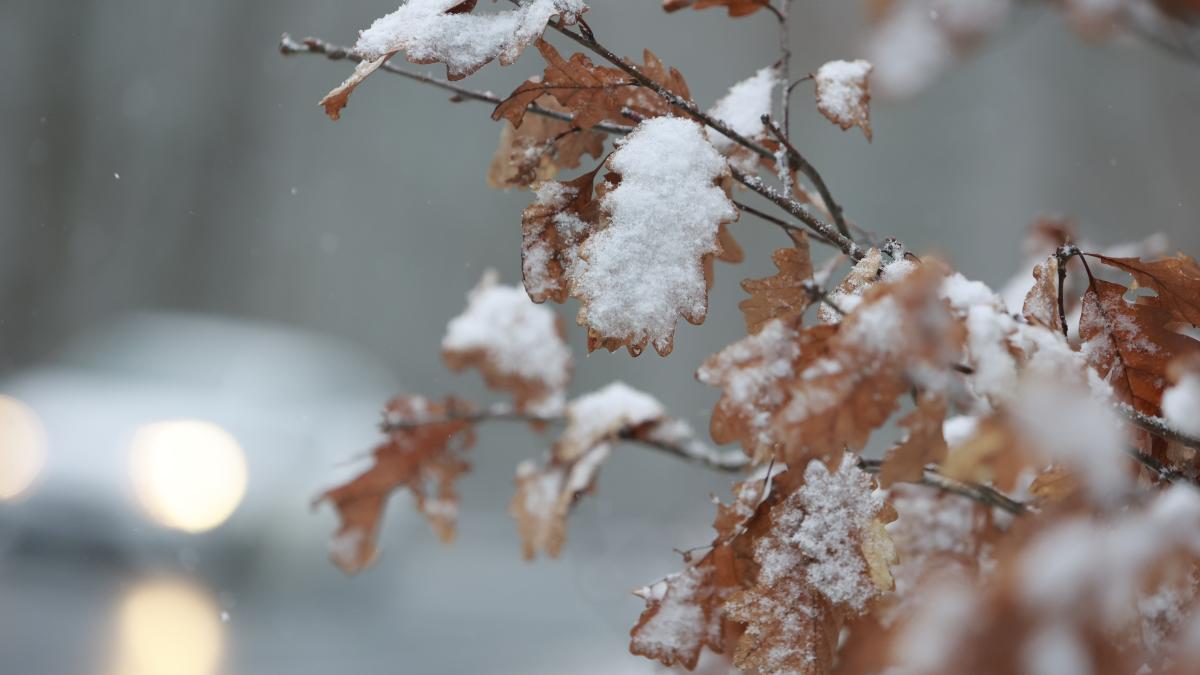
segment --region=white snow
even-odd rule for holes
[[[567,425],[556,447],[556,458],[565,461],[572,461],[580,457],[598,443],[613,436],[623,430],[661,419],[664,415],[663,405],[653,397],[617,381],[601,389],[575,399],[567,407]]]
[[[745,137],[753,139],[763,136],[766,130],[761,118],[772,111],[772,98],[775,87],[780,83],[778,70],[772,67],[766,67],[759,70],[754,76],[733,85],[725,96],[720,99],[709,111],[710,115],[723,121],[733,130]],[[722,153],[728,152],[734,146],[734,142],[720,133],[712,132],[708,135],[714,147]]]
[[[820,110],[846,126],[855,123],[861,114],[867,95],[867,79],[873,68],[870,62],[861,59],[853,61],[836,60],[826,63],[820,67],[815,75],[818,94],[818,106]]]
[[[677,659],[698,649],[705,639],[718,643],[720,621],[706,621],[699,594],[705,591],[707,571],[695,566],[689,566],[683,571],[669,576],[645,590],[644,596],[648,608],[657,604],[657,611],[650,620],[632,635],[631,647],[654,658],[673,657]]]
[[[409,0],[395,11],[375,21],[368,29],[362,31],[353,50],[369,61],[402,50],[410,61],[418,63],[445,62],[450,77],[455,79],[468,75],[498,56],[503,64],[513,63],[525,47],[539,37],[552,17],[559,16],[571,24],[587,8],[581,0],[529,0],[513,10],[491,13],[469,13],[447,14],[448,10],[460,4],[463,0]]]
[[[1200,374],[1187,373],[1174,385],[1165,390],[1162,400],[1162,409],[1164,417],[1169,424],[1180,431],[1193,435],[1200,435]]]
[[[640,123],[609,159],[609,167],[623,176],[618,187],[605,195],[600,205],[610,218],[608,226],[588,238],[580,247],[580,259],[572,272],[573,283],[585,302],[579,316],[596,335],[638,343],[648,339],[659,352],[669,351],[678,315],[701,322],[707,311],[707,287],[701,258],[718,250],[717,235],[719,224],[737,219],[737,210],[716,182],[726,171],[726,162],[707,140],[698,123],[679,118],[659,117]]]
[[[571,358],[569,349],[559,334],[554,313],[549,308],[532,303],[523,288],[499,284],[496,272],[489,269],[468,296],[468,306],[464,312],[449,322],[442,343],[442,350],[462,352],[481,350],[486,353],[489,362],[499,373],[541,382],[548,394],[539,401],[533,402],[534,412],[545,415],[560,414],[565,401],[564,393],[570,376]]]

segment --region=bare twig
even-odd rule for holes
[[[791,0],[780,0],[780,7],[775,11],[778,20],[780,58],[777,66],[781,80],[786,86],[790,79],[791,66],[790,29],[789,21]],[[784,90],[781,94],[781,107],[785,130],[790,130],[790,98]]]
[[[764,115],[762,121],[787,151],[790,165],[805,174],[817,190],[829,211],[839,232],[847,238],[851,236],[843,215],[843,209],[834,199],[823,178],[813,165],[799,152],[789,140],[787,135],[769,115]]]
[[[732,200],[737,208],[743,211],[775,225],[787,232],[794,231],[803,231],[805,228],[787,222],[782,219],[738,201]],[[830,246],[836,246],[834,243],[826,239],[817,233],[809,232],[809,236],[813,239]]]
[[[959,495],[1005,511],[1014,515],[1024,515],[1029,508],[1023,503],[1011,498],[992,487],[959,481],[945,476],[930,468],[926,468],[919,483],[947,492]],[[859,467],[867,473],[878,474],[882,467],[882,461],[877,459],[859,459]]]
[[[840,232],[833,226],[823,221],[798,201],[764,184],[762,180],[756,176],[749,175],[731,166],[730,170],[734,179],[751,189],[791,214],[824,239],[834,244],[853,260],[857,261],[863,258],[865,253],[854,241]]]

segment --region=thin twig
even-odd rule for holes
[[[829,211],[839,232],[845,237],[850,238],[850,233],[844,218],[842,207],[835,201],[822,176],[816,169],[794,146],[789,140],[787,135],[769,115],[763,115],[762,121],[787,151],[790,165],[805,174],[817,190]]]
[[[730,170],[734,179],[771,201],[799,220],[823,238],[834,244],[854,261],[861,260],[866,254],[854,241],[840,232],[832,225],[826,223],[797,201],[789,196],[780,193],[764,183],[759,177],[746,174],[731,165]]]
[[[1166,420],[1143,413],[1124,403],[1117,403],[1116,408],[1124,418],[1134,425],[1160,438],[1178,443],[1194,450],[1200,451],[1200,438],[1195,437],[1178,430],[1168,424]]]
[[[733,202],[737,208],[770,223],[774,224],[787,232],[794,231],[804,231],[805,228],[789,223],[777,217],[733,199]],[[817,233],[808,232],[809,236],[813,239],[830,246],[837,246]]]
[[[778,20],[780,58],[778,67],[781,81],[786,85],[790,81],[791,63],[792,55],[790,45],[790,28],[789,21],[791,0],[780,0],[780,8],[775,11]],[[784,91],[781,95],[781,106],[784,128],[790,132],[790,98]]]
[[[947,492],[959,495],[1005,511],[1014,515],[1024,515],[1029,508],[1023,503],[1013,499],[993,488],[988,486],[960,481],[946,476],[930,468],[925,468],[922,478],[919,483]],[[865,473],[878,474],[882,468],[882,460],[859,458],[859,466]]]
[[[346,60],[356,63],[362,60],[360,56],[344,46],[336,45],[318,38],[307,37],[299,42],[286,33],[281,38],[279,45],[280,53],[286,56],[302,54],[318,54],[335,61]],[[394,65],[389,61],[382,65],[380,70],[449,91],[462,99],[471,100],[497,105],[505,99],[490,93],[469,89],[436,77],[407,70]],[[567,122],[573,122],[573,115],[532,104],[527,107],[527,112]],[[602,122],[595,125],[593,129],[612,134],[623,135],[632,131],[632,127],[623,125]]]
[[[1169,467],[1150,456],[1135,449],[1126,447],[1126,453],[1132,457],[1142,465],[1167,481],[1172,483],[1179,482],[1187,483],[1195,485],[1194,481],[1182,473]]]
[[[657,450],[680,459],[722,472],[740,473],[749,465],[749,459],[739,451],[724,452],[714,449],[695,439],[681,440],[644,432],[636,433],[629,429],[618,432],[618,438]],[[434,417],[397,421],[386,419],[379,426],[384,433],[453,421],[464,421],[474,423],[490,421],[504,421],[540,424],[560,424],[566,421],[565,416],[544,416],[524,412],[505,404],[496,404],[487,407],[465,412],[452,412]]]

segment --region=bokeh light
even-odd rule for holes
[[[27,493],[39,475],[45,462],[46,438],[40,419],[34,410],[22,402],[9,396],[0,395],[0,500],[13,500]]]
[[[218,606],[209,593],[194,584],[178,579],[152,579],[134,586],[122,600],[118,614],[115,670],[112,675],[214,675],[222,658],[224,635]]]
[[[247,469],[243,451],[234,437],[216,424],[198,420],[170,420],[147,425],[138,430],[133,440],[131,450],[131,466],[134,485],[139,501],[154,520],[165,526],[190,532],[200,532],[219,526],[234,512],[244,495],[247,483]]]

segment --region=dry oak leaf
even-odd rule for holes
[[[1026,320],[1033,324],[1040,325],[1058,334],[1063,331],[1062,323],[1058,309],[1058,276],[1059,264],[1056,255],[1050,255],[1046,261],[1037,265],[1032,272],[1035,282],[1024,298],[1022,314]]]
[[[856,125],[862,130],[869,142],[873,138],[869,115],[870,90],[868,79],[873,68],[872,64],[864,60],[854,61],[832,61],[823,65],[814,76],[817,105],[819,111],[829,120],[845,131]]]
[[[1124,270],[1132,275],[1136,283],[1135,287],[1150,288],[1156,292],[1157,296],[1144,298],[1143,302],[1162,308],[1171,314],[1175,321],[1200,327],[1200,267],[1194,259],[1182,253],[1175,256],[1151,261],[1143,261],[1138,258],[1119,258],[1100,255],[1093,256],[1108,265]]]
[[[570,291],[570,275],[578,260],[578,247],[591,233],[600,218],[600,203],[593,197],[595,177],[600,167],[567,182],[547,181],[535,187],[535,201],[524,210],[522,217],[522,262],[523,282],[530,299],[538,304],[549,300],[559,303],[564,302]]]
[[[720,225],[736,220],[739,214],[722,184],[729,171],[725,161],[705,137],[699,124],[676,116],[646,119],[622,140],[606,164],[620,182],[601,197],[602,219],[595,231],[578,246],[578,256],[570,270],[570,294],[582,302],[576,320],[588,329],[588,351],[601,347],[612,351],[624,346],[635,357],[649,344],[663,357],[671,352],[678,317],[698,325],[707,315],[707,291],[712,282],[705,259],[720,254]]]
[[[903,442],[888,451],[878,479],[883,487],[889,487],[898,482],[919,482],[924,475],[924,465],[941,462],[947,455],[947,446],[943,433],[943,425],[946,415],[946,403],[940,396],[924,395],[919,399],[916,409],[899,421],[899,425],[909,430]]]
[[[518,411],[540,416],[554,416],[562,412],[572,368],[571,353],[564,340],[565,334],[561,322],[550,309],[532,303],[522,288],[499,284],[497,272],[487,269],[477,286],[468,294],[468,305],[464,312],[450,321],[442,341],[442,357],[452,371],[460,371],[467,368],[478,368],[489,388],[512,393]]]
[[[779,318],[789,323],[801,316],[811,303],[813,296],[805,285],[812,281],[813,269],[807,236],[801,231],[788,231],[795,244],[792,248],[777,249],[772,255],[772,259],[779,272],[773,276],[758,280],[748,279],[742,282],[742,289],[752,296],[741,301],[738,306],[744,314],[748,333],[758,333],[767,322]]]
[[[453,538],[458,509],[458,497],[454,487],[454,480],[471,466],[460,455],[474,444],[474,433],[471,421],[457,418],[469,415],[472,407],[451,397],[440,403],[418,396],[398,396],[387,404],[385,415],[388,439],[374,449],[372,466],[352,480],[320,495],[313,503],[330,502],[338,512],[340,524],[331,544],[331,559],[346,573],[356,573],[372,563],[377,553],[376,543],[385,505],[392,491],[406,486],[415,497],[418,510],[424,514],[441,540],[449,541]],[[430,486],[436,491],[432,496],[427,493]]]
[[[503,123],[499,144],[490,164],[487,176],[488,186],[496,189],[527,188],[534,184],[554,178],[561,169],[577,168],[586,153],[597,159],[603,154],[605,135],[598,132],[581,130],[563,121],[538,114],[518,129],[507,121]],[[566,112],[552,97],[544,97],[536,102],[543,108]]]
[[[518,466],[516,481],[517,491],[509,507],[509,513],[516,520],[525,558],[531,560],[539,549],[551,557],[558,557],[565,540],[567,518],[572,507],[581,495],[592,490],[600,467],[610,454],[612,443],[622,437],[639,435],[666,421],[664,408],[657,400],[620,382],[614,382],[604,388],[573,400],[566,408],[566,427],[543,466],[527,459]]]
[[[803,483],[786,495],[779,493],[769,511],[769,525],[755,543],[753,556],[758,568],[751,586],[737,593],[724,605],[728,617],[746,626],[734,655],[734,666],[754,672],[792,672],[814,675],[828,673],[834,662],[840,631],[847,619],[866,614],[879,595],[894,588],[889,567],[897,562],[895,550],[883,526],[896,515],[875,489],[873,480],[858,467],[855,455],[845,453],[835,471],[814,460],[804,470]]]
[[[542,76],[525,81],[494,109],[491,117],[496,120],[506,119],[516,127],[521,126],[530,104],[546,96],[552,97],[560,103],[564,110],[573,114],[572,124],[582,129],[588,129],[605,119],[621,119],[621,110],[627,96],[621,90],[637,85],[628,75],[619,69],[597,66],[583,53],[575,53],[566,61],[548,41],[540,40],[535,44],[547,63]]]
[[[663,0],[663,9],[668,12],[673,12],[690,6],[697,10],[719,7],[726,7],[730,17],[740,17],[749,15],[769,5],[768,0]]]
[[[513,63],[528,44],[539,38],[550,20],[556,18],[566,24],[573,24],[587,8],[581,0],[527,0],[514,9],[496,13],[472,14],[477,0],[408,0],[393,12],[378,19],[368,28],[361,31],[353,50],[367,65],[359,65],[352,76],[328,94],[321,102],[330,118],[338,119],[352,92],[372,72],[397,53],[403,51],[410,62],[419,64],[444,63],[450,80],[463,79],[497,57],[504,66]]]
[[[1124,299],[1129,288],[1092,277],[1083,296],[1079,332],[1086,361],[1113,389],[1118,399],[1133,406],[1146,415],[1160,416],[1163,391],[1166,385],[1166,367],[1174,358],[1186,356],[1200,352],[1200,342],[1169,329],[1169,325],[1178,321],[1177,317],[1159,297],[1139,297],[1132,301]]]

